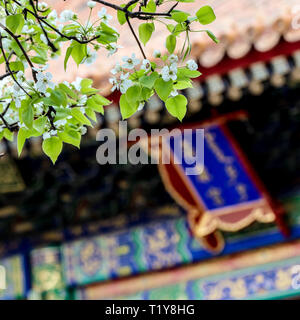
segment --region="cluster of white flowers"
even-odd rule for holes
[[[35,88],[38,92],[43,93],[45,94],[48,88],[54,89],[55,85],[52,81],[51,81],[53,77],[51,73],[49,72],[44,73],[42,72],[38,72],[36,76],[37,80],[37,81],[35,84]]]
[[[144,59],[141,64],[139,59],[133,54],[129,57],[125,55],[122,59],[124,63],[121,65],[118,61],[115,67],[110,71],[114,76],[109,79],[109,81],[112,85],[111,91],[120,90],[122,94],[126,93],[127,89],[133,85],[135,85],[133,81],[129,79],[129,72],[126,71],[128,70],[135,72],[137,71],[137,67],[140,64],[140,71],[144,69],[145,73],[149,72],[152,68],[151,62],[147,59]],[[177,80],[178,66],[179,57],[172,53],[162,67],[160,72],[162,79],[166,82],[171,81],[169,80],[175,81]],[[188,60],[186,64],[186,68],[190,70],[194,71],[198,69],[197,63],[193,60]],[[166,60],[163,58],[161,53],[159,50],[155,50],[153,53],[154,58],[162,58],[162,62]],[[170,95],[174,97],[178,94],[177,90],[173,90]],[[138,109],[139,110],[143,109],[144,104],[142,102]],[[115,76],[119,74],[119,78]]]
[[[177,65],[178,64],[174,63],[169,66],[167,66],[163,67],[161,71],[162,79],[166,82],[170,81],[171,80],[175,81],[177,78]]]
[[[4,119],[8,125],[12,125],[12,124],[20,122],[19,121],[19,116],[18,112],[13,110],[9,108],[5,114],[4,117]]]
[[[121,73],[119,80],[115,77],[110,78],[109,81],[112,85],[113,86],[111,90],[111,91],[120,90],[121,93],[123,94],[134,84],[132,80],[128,79],[129,75],[129,73],[123,74],[125,73]]]
[[[51,130],[49,131],[45,131],[47,132],[43,133],[43,139],[45,140],[51,138],[52,136],[56,136],[57,134],[57,130]]]
[[[71,10],[65,10],[61,12],[60,17],[60,22],[65,23],[70,21],[71,20],[77,19],[77,15]]]

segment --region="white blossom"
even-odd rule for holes
[[[170,94],[173,98],[174,97],[178,95],[178,91],[175,89],[173,91],[172,90]]]
[[[22,91],[21,87],[16,83],[15,82],[12,88],[12,92],[14,96],[19,96]]]
[[[67,87],[71,89],[71,86],[69,82],[67,81],[63,81],[63,84],[67,86]]]
[[[142,70],[149,71],[151,68],[151,64],[149,60],[148,59],[144,59],[142,63],[141,68]]]
[[[76,16],[74,12],[70,10],[65,10],[61,12],[60,17],[60,21],[63,23],[70,21],[70,20],[75,18]]]
[[[87,100],[87,96],[86,95],[82,95],[84,96],[81,96],[78,102],[78,106],[84,106],[86,104]]]
[[[120,90],[122,94],[125,94],[128,89],[133,85],[133,82],[129,79],[125,79],[125,80],[121,82],[120,86]]]
[[[40,2],[39,4],[38,2],[38,9],[40,10],[44,10],[48,8],[48,4],[44,2]]]
[[[109,80],[109,81],[112,85],[111,91],[119,90],[119,84],[117,79],[115,78],[117,77],[111,77]]]
[[[72,84],[77,91],[80,91],[81,89],[81,82],[83,79],[79,77],[76,77],[76,79],[73,83],[72,81]]]
[[[25,80],[24,72],[23,71],[19,71],[16,75],[16,80],[17,78],[18,82],[24,82]]]
[[[9,51],[11,47],[12,41],[10,39],[4,38],[2,40],[2,45],[4,50]]]
[[[108,56],[108,57],[112,55],[117,52],[117,51],[119,48],[123,48],[123,47],[114,43],[111,43],[105,48],[109,51]]]
[[[96,2],[94,1],[89,1],[88,0],[87,5],[90,9],[92,9],[96,6]]]
[[[170,80],[171,80],[175,81],[177,78],[177,66],[176,64],[172,64],[169,68],[169,66],[165,66],[161,71],[162,77],[163,80],[167,82]]]
[[[98,13],[98,17],[103,20],[103,22],[109,23],[107,22],[112,19],[112,16],[108,14],[107,15],[107,11],[106,8],[103,7]]]
[[[40,37],[41,41],[46,44],[48,44],[48,41],[45,35],[43,34],[41,34]]]
[[[145,102],[142,101],[141,103],[140,101],[137,111],[141,111],[144,107],[145,106]]]
[[[35,107],[35,115],[36,115],[38,116],[42,114],[44,110],[43,107],[43,103],[38,103],[34,105]]]
[[[160,58],[161,56],[161,52],[158,50],[154,50],[153,54],[154,58]]]
[[[22,30],[22,33],[28,34],[32,34],[35,33],[35,29],[31,26],[25,25],[24,26]]]
[[[58,16],[56,10],[52,10],[49,14],[48,16],[48,20],[54,23],[56,23],[58,18]]]
[[[18,112],[17,110],[17,112],[11,109],[8,109],[4,117],[5,120],[8,124],[12,124],[19,121]]]
[[[135,54],[134,53],[130,56],[132,57],[125,56],[121,59],[125,62],[123,65],[123,67],[128,69],[132,69],[141,62],[140,61],[140,60],[136,58]]]
[[[57,135],[57,130],[51,130],[50,133],[50,135],[55,136],[53,135]]]
[[[49,87],[52,89],[54,89],[54,84],[51,80],[53,76],[52,75],[50,72],[45,73],[39,72],[36,76],[38,81],[36,82],[35,86],[36,90],[40,92],[45,93],[48,87]]]
[[[58,120],[54,122],[54,126],[59,129],[60,129],[66,125],[67,121],[66,119],[61,119],[59,120]]]
[[[87,48],[87,56],[85,62],[85,64],[90,65],[91,65],[96,61],[97,57],[97,53],[93,51],[89,48]]]
[[[171,63],[175,63],[178,62],[178,56],[174,54],[171,54],[168,58],[168,59]]]
[[[4,8],[2,7],[0,7],[0,19],[1,23],[5,22],[6,18],[6,13]]]
[[[112,68],[110,72],[114,75],[122,71],[122,68],[120,64],[119,63],[118,61],[113,69]]]
[[[31,68],[35,71],[38,72],[43,72],[48,69],[49,65],[47,63],[45,66],[41,66],[37,68],[35,67]]]
[[[51,136],[49,132],[45,132],[43,135],[43,139],[45,140],[51,138]]]
[[[196,62],[195,61],[191,59],[192,60],[188,60],[186,64],[188,69],[193,70],[193,71],[198,70],[198,66]]]

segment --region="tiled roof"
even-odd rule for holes
[[[281,35],[285,35],[288,41],[300,40],[300,28],[294,31],[291,26],[292,21],[296,21],[300,13],[300,7],[299,0],[209,0],[195,0],[195,3],[180,4],[177,8],[191,12],[195,12],[200,6],[209,5],[215,9],[217,20],[208,27],[220,38],[221,43],[216,45],[203,33],[193,33],[191,37],[193,48],[192,55],[199,59],[200,65],[207,67],[213,66],[223,58],[225,51],[233,58],[239,58],[249,52],[253,42],[257,50],[262,51],[270,49],[277,44]],[[91,66],[82,65],[78,68],[71,60],[66,74],[63,70],[63,57],[51,63],[51,69],[59,79],[73,80],[77,75],[93,78],[97,87],[103,88],[103,93],[107,93],[109,89],[108,77],[111,67],[124,56],[134,52],[139,55],[137,46],[126,25],[120,26],[116,19],[116,11],[108,8],[108,13],[114,16],[115,27],[120,31],[121,35],[119,42],[123,47],[118,53],[108,58],[106,50],[102,54],[99,50],[99,59]],[[51,5],[59,12],[65,9],[73,9],[84,22],[90,10],[86,7],[86,1],[80,0],[52,0]],[[167,34],[166,26],[157,23],[155,32],[146,47],[145,52],[150,56],[155,49],[164,48],[164,39]],[[118,5],[125,1],[111,1]],[[137,20],[132,24],[136,26]],[[98,4],[99,10],[102,5]],[[97,8],[93,11],[97,13]]]

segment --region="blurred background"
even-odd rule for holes
[[[181,6],[190,12],[205,4],[213,6],[217,19],[210,27],[221,42],[215,45],[206,35],[193,34],[192,56],[198,63],[202,75],[191,88],[182,92],[188,98],[188,111],[183,124],[193,124],[238,112],[243,117],[231,117],[226,125],[275,203],[281,208],[284,214],[280,222],[265,223],[255,222],[236,232],[222,231],[225,247],[217,253],[207,249],[193,233],[187,220],[187,212],[168,194],[156,165],[99,165],[96,160],[96,151],[99,145],[95,137],[99,128],[111,128],[118,134],[118,123],[121,119],[117,94],[111,94],[108,80],[110,68],[123,56],[138,52],[133,39],[126,34],[126,26],[118,27],[114,12],[109,11],[121,33],[120,44],[124,47],[113,57],[100,56],[93,66],[70,67],[65,74],[62,59],[55,60],[50,67],[59,79],[75,80],[76,76],[84,76],[93,79],[97,88],[114,102],[105,109],[105,116],[99,116],[97,125],[84,136],[80,150],[67,144],[54,167],[41,151],[41,140],[33,139],[27,142],[21,157],[17,156],[16,142],[1,141],[0,151],[6,154],[0,160],[0,264],[6,268],[7,288],[0,291],[0,299],[249,299],[300,298],[300,286],[293,282],[300,259],[300,6],[299,0],[196,0],[194,4],[188,3]],[[143,128],[149,132],[153,128],[171,128],[179,126],[179,122],[167,112],[162,102],[153,97],[144,109],[128,120],[128,129]],[[51,4],[58,12],[70,8],[84,20],[88,13],[85,0],[67,1],[53,0]],[[163,47],[165,30],[158,27],[146,50],[148,55]]]

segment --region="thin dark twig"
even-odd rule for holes
[[[47,42],[52,51],[53,52],[57,52],[58,50],[50,40],[48,34],[44,28],[40,20],[41,19],[37,19],[40,26],[47,40]],[[30,3],[36,15],[38,15],[37,10],[32,0],[30,0]],[[38,6],[38,3],[37,4]]]
[[[0,80],[2,80],[7,77],[11,75],[12,74],[9,72],[6,73],[0,76]],[[12,73],[15,74],[18,72],[13,71]]]
[[[14,74],[10,68],[9,63],[9,61],[8,61],[5,53],[3,48],[2,41],[2,37],[0,33],[0,48],[4,58],[6,66],[7,69],[14,81],[21,89],[23,92],[31,98],[32,98],[30,94],[22,87],[16,79]]]
[[[126,15],[126,20],[131,31],[137,43],[144,58],[144,59],[148,59],[147,58],[145,54],[141,44],[131,24],[129,20],[128,15]]]
[[[22,45],[19,40],[17,36],[16,36],[7,28],[1,23],[0,22],[0,27],[4,30],[14,39],[21,50],[26,60],[31,68],[34,81],[36,82],[37,81],[36,76],[36,71],[33,69],[34,67],[30,59]],[[2,44],[1,45],[2,47]]]

